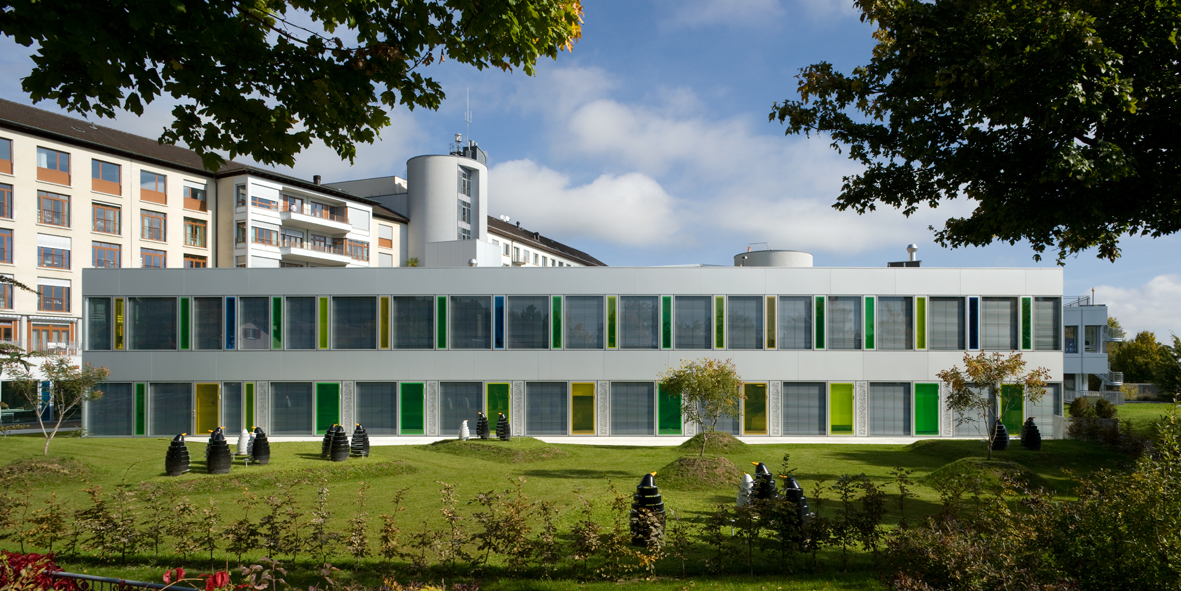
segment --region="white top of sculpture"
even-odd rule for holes
[[[459,432],[459,439],[465,441],[469,439],[470,435],[468,424],[468,420],[463,420],[460,427]]]
[[[737,505],[739,507],[748,505],[750,501],[750,497],[753,493],[754,481],[750,474],[745,473],[741,481],[737,498]]]

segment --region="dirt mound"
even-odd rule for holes
[[[705,433],[699,433],[679,446],[683,452],[700,453],[702,442],[707,436],[705,454],[727,454],[742,453],[748,451],[750,446],[728,433],[717,431]]]
[[[732,489],[736,487],[743,475],[743,471],[725,457],[711,456],[700,457],[696,456],[684,456],[657,470],[657,485],[671,489],[696,490]]]
[[[422,447],[426,450],[502,463],[528,463],[566,457],[568,453],[555,446],[530,437],[514,438],[509,441],[470,439],[466,441],[455,439],[442,440]]]
[[[17,459],[0,468],[0,481],[11,479],[17,480],[23,484],[41,484],[70,481],[83,481],[95,474],[96,470],[87,464],[70,458],[50,457],[34,457]]]
[[[963,486],[970,491],[978,485],[981,490],[988,491],[1000,490],[1009,481],[1028,488],[1048,488],[1047,482],[1040,476],[1017,463],[1001,460],[989,460],[978,457],[966,457],[940,467],[922,478],[920,482],[937,490],[951,486]]]

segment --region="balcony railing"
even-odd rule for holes
[[[1064,297],[1064,307],[1083,306],[1091,305],[1091,296],[1087,295],[1082,296]]]
[[[349,223],[347,212],[347,208],[345,208],[346,213],[341,214],[333,213],[329,207],[325,206],[314,206],[311,204],[303,204],[292,201],[285,201],[282,205],[280,211],[300,214],[345,224]]]
[[[1122,385],[1124,381],[1124,376],[1123,372],[1109,372],[1107,375],[1107,382],[1113,385]]]
[[[63,342],[43,342],[35,340],[29,344],[27,350],[31,352],[35,352],[48,355],[75,355],[79,354],[79,344],[77,341]]]
[[[349,254],[346,250],[344,244],[332,244],[321,242],[309,241],[296,237],[284,237],[282,240],[282,247],[297,248],[334,255],[349,256]]]

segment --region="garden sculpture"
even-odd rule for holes
[[[334,425],[329,431],[331,438],[329,455],[331,460],[335,462],[345,461],[349,458],[350,452],[350,446],[348,437],[344,430],[343,426],[338,425]]]
[[[322,441],[321,455],[322,459],[328,459],[332,441],[335,425],[327,429]]]
[[[1042,440],[1039,429],[1034,422],[1033,417],[1029,417],[1023,425],[1021,433],[1021,446],[1032,451],[1040,451]]]
[[[351,453],[360,457],[368,457],[370,453],[370,444],[367,432],[361,424],[357,423],[351,439]]]
[[[507,418],[503,413],[499,413],[499,417],[496,429],[496,436],[502,441],[508,441],[511,437],[510,426]]]
[[[485,440],[489,439],[490,434],[489,423],[486,416],[482,412],[478,412],[478,416],[476,430],[478,438]]]
[[[740,507],[748,505],[754,489],[754,481],[749,473],[744,473],[739,486],[739,491],[737,497],[736,505]]]
[[[224,474],[229,473],[232,463],[232,453],[224,436],[223,429],[219,427],[212,432],[206,450],[206,462],[208,474]]]
[[[170,443],[166,453],[165,468],[167,476],[179,476],[189,470],[190,466],[190,459],[188,450],[185,444],[185,433],[177,435]]]
[[[459,438],[461,441],[465,441],[469,439],[470,435],[468,424],[468,420],[464,419],[462,422],[459,431]]]
[[[777,486],[774,478],[767,467],[762,462],[752,462],[756,467],[754,478],[754,483],[753,498],[760,500],[769,500],[778,496]]]
[[[259,427],[255,427],[254,434],[252,438],[251,454],[253,461],[260,465],[268,465],[270,457],[270,451],[269,442],[265,431]]]
[[[994,428],[994,436],[992,444],[992,451],[1002,451],[1008,449],[1010,442],[1010,437],[1006,427],[1001,420],[997,419],[995,423]]]
[[[785,500],[792,503],[797,507],[798,527],[802,529],[809,524],[813,515],[802,487],[794,477],[788,476],[780,476],[785,479],[784,486],[784,494]]]
[[[661,496],[654,480],[655,472],[644,475],[636,489],[630,513],[630,526],[633,545],[642,546],[647,546],[650,541],[656,541],[663,538],[665,522],[665,511]]]
[[[237,455],[242,456],[249,455],[250,434],[244,427],[239,435],[237,443]]]

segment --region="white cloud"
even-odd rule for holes
[[[1125,288],[1103,285],[1095,287],[1096,298],[1098,302],[1107,304],[1109,315],[1118,318],[1126,333],[1130,336],[1144,330],[1152,331],[1160,342],[1169,342],[1171,333],[1181,334],[1181,306],[1177,306],[1181,299],[1181,274],[1162,274],[1154,277],[1139,287]]]
[[[614,175],[604,174],[587,184],[572,186],[569,176],[528,160],[516,160],[497,165],[490,170],[489,200],[495,216],[506,214],[530,229],[540,229],[549,236],[561,236],[563,241],[580,238],[598,239],[624,245],[643,246],[674,243],[678,240],[679,215],[675,200],[652,177],[637,173]]]
[[[669,25],[688,28],[703,28],[720,26],[735,27],[763,27],[785,17],[786,12],[779,0],[682,0],[674,5]]]

